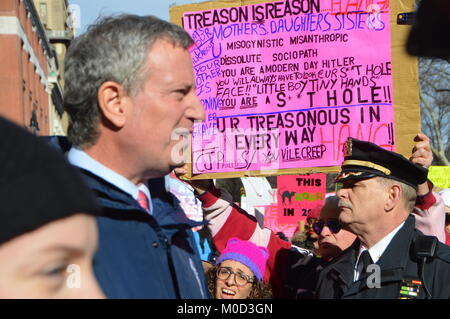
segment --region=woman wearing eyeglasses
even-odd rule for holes
[[[268,299],[272,297],[271,287],[263,281],[267,262],[269,254],[266,248],[258,246],[248,241],[241,240],[237,238],[231,238],[222,253],[216,261],[216,265],[208,270],[206,274],[209,289],[212,295],[217,299]]]
[[[197,196],[202,202],[204,213],[209,222],[209,228],[219,251],[223,245],[224,238],[238,236],[248,238],[267,249],[271,253],[267,262],[269,270],[264,277],[270,282],[274,298],[313,298],[318,275],[328,262],[340,252],[349,246],[356,237],[349,232],[343,229],[339,232],[330,232],[329,227],[333,224],[327,221],[332,218],[338,219],[339,212],[336,203],[327,199],[326,203],[330,204],[329,211],[319,217],[319,221],[316,225],[316,230],[320,232],[320,243],[324,244],[324,250],[319,250],[324,258],[311,254],[308,250],[293,246],[290,242],[283,241],[273,232],[269,229],[261,227],[254,218],[238,207],[232,204],[227,192],[215,188],[211,180],[197,180],[191,182]],[[215,298],[238,298],[242,289],[235,282],[235,290],[229,292],[227,286],[222,285],[225,280],[218,277],[218,266],[206,272],[210,291]],[[346,233],[354,239],[339,236]],[[228,281],[232,280],[236,275],[230,275]],[[340,244],[340,238],[344,239],[345,243]],[[249,294],[247,298],[258,298]],[[220,240],[214,237],[220,233]],[[229,275],[222,273],[223,278]],[[333,243],[338,247],[332,248]],[[222,263],[220,259],[221,266],[227,265]],[[188,172],[179,171],[180,174]],[[244,287],[250,287],[249,283]]]

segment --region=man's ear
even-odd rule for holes
[[[388,187],[388,198],[385,204],[385,209],[386,211],[390,211],[400,204],[401,204],[402,189],[401,189],[400,185],[396,184],[393,184]]]
[[[129,97],[126,93],[122,85],[116,82],[112,81],[107,81],[102,84],[99,89],[97,95],[98,100],[98,104],[103,115],[106,120],[116,128],[121,128],[125,125],[127,109],[129,105]]]

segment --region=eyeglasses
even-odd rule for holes
[[[227,281],[231,275],[232,273],[234,276],[234,280],[236,285],[241,287],[246,285],[248,283],[253,283],[253,279],[249,276],[244,274],[241,272],[234,272],[229,268],[224,267],[220,267],[217,271],[217,275],[218,279],[220,279],[224,281]]]
[[[340,231],[342,228],[342,224],[336,219],[329,219],[325,224],[323,220],[319,220],[313,224],[313,230],[314,230],[316,234],[320,235],[323,230],[323,229],[326,225],[330,230],[332,233],[336,233]]]

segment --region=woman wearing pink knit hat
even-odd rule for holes
[[[272,291],[270,285],[264,282],[263,279],[269,254],[266,248],[258,246],[249,241],[241,240],[237,238],[231,238],[217,260],[216,265],[207,271],[208,286],[211,293],[216,299],[268,299],[272,297]]]

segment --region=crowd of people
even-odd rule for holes
[[[203,209],[215,244],[219,251],[224,248],[227,238],[236,237],[251,241],[270,250],[265,280],[270,283],[276,298],[399,298],[399,287],[403,280],[419,279],[414,252],[414,243],[424,234],[439,240],[433,261],[428,260],[426,282],[432,282],[435,297],[448,298],[450,291],[447,284],[450,273],[448,255],[449,247],[445,245],[445,214],[443,203],[438,194],[432,192],[432,185],[427,179],[427,166],[431,165],[432,157],[428,139],[422,134],[417,134],[417,142],[410,160],[371,143],[352,139],[348,141],[342,169],[336,180],[340,187],[335,196],[328,197],[317,218],[312,217],[309,221],[318,238],[318,248],[316,253],[298,247],[280,238],[271,230],[261,226],[254,217],[245,212],[231,200],[231,196],[224,191],[216,188],[211,180],[194,180],[190,182],[203,205]],[[371,263],[381,266],[380,284],[387,283],[375,289],[368,289],[366,280],[369,275],[361,276],[362,271],[355,268],[363,251],[369,251]],[[404,272],[397,272],[394,277],[389,276],[390,272],[402,267]],[[427,297],[423,288],[418,296]],[[176,169],[182,175],[186,169]],[[395,257],[404,254],[401,260]]]
[[[450,298],[450,247],[446,245],[444,200],[448,205],[448,192],[434,194],[426,173],[432,157],[428,138],[419,132],[410,160],[366,141],[349,138],[344,151],[344,160],[336,180],[339,188],[334,196],[327,198],[318,216],[310,219],[310,228],[317,236],[318,248],[314,251],[294,245],[258,223],[256,219],[238,206],[210,180],[188,180],[201,204],[205,221],[190,221],[167,188],[163,178],[174,170],[178,174],[187,173],[181,154],[187,151],[185,140],[192,131],[193,123],[204,119],[205,113],[198,98],[189,47],[194,43],[188,33],[178,26],[151,16],[121,15],[102,19],[73,41],[66,56],[64,106],[69,116],[68,140],[61,138],[39,139],[4,119],[0,120],[1,146],[4,151],[0,156],[2,208],[0,230],[0,298],[176,298],[180,299],[289,298]],[[201,226],[208,229],[219,255],[212,266],[201,262],[192,228]]]

